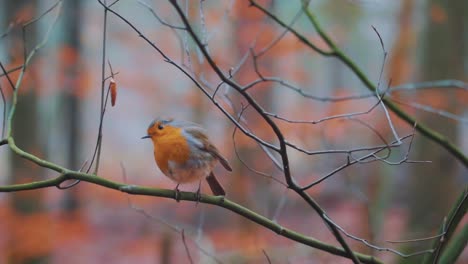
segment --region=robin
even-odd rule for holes
[[[177,120],[157,118],[148,126],[147,135],[141,138],[149,138],[153,141],[155,162],[162,172],[169,178],[177,183],[175,190],[177,196],[179,184],[193,182],[199,180],[206,179],[214,195],[219,195],[224,196],[226,192],[212,172],[218,160],[226,170],[232,171],[230,164],[219,152],[217,148],[210,142],[203,128],[195,123]],[[196,194],[200,195],[200,184]]]

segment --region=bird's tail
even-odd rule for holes
[[[225,196],[226,194],[225,190],[216,178],[213,173],[210,173],[210,174],[206,179],[208,183],[213,194],[217,196]]]

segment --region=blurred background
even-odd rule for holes
[[[13,193],[0,193],[0,263],[188,263],[190,258],[196,263],[282,263],[347,263],[351,261],[288,240],[222,208],[153,197],[135,197],[87,183],[63,191],[55,188]],[[106,57],[116,74],[117,98],[115,107],[107,107],[103,124],[103,140],[99,176],[118,182],[172,189],[176,186],[161,173],[154,162],[152,143],[140,139],[150,122],[158,115],[199,122],[235,169],[230,174],[218,166],[215,171],[231,199],[289,228],[334,245],[339,245],[322,221],[302,199],[285,187],[283,176],[255,141],[238,132],[234,135],[234,126],[193,83],[177,69],[168,63],[130,27],[109,12],[107,19]],[[24,150],[71,169],[78,169],[93,156],[99,123],[103,45],[104,9],[96,0],[63,1],[59,17],[45,47],[39,50],[26,72],[13,125],[15,142]],[[392,86],[429,81],[455,79],[468,82],[468,1],[406,0],[323,0],[311,2],[310,7],[324,29],[375,84],[379,81],[383,52],[373,26],[378,30],[388,53],[380,88],[385,89],[390,78]],[[380,162],[358,164],[341,171],[308,191],[335,222],[351,233],[382,247],[390,247],[408,254],[430,248],[433,241],[399,244],[386,243],[387,240],[403,240],[436,235],[444,218],[468,182],[468,170],[444,149],[417,133],[409,155],[411,160],[429,160],[433,163],[390,165]],[[250,50],[259,53],[285,31],[245,1],[186,1],[178,1],[224,73],[239,69],[233,78],[242,86],[258,79]],[[291,34],[286,34],[278,43],[258,58],[257,66],[262,75],[280,78],[308,94],[323,98],[338,96],[367,95],[369,91],[348,68],[336,59],[324,57],[302,44]],[[176,63],[183,66],[212,94],[220,81],[185,32],[165,26],[161,21],[178,26],[182,24],[171,5],[163,0],[141,2],[124,0],[111,7],[127,19]],[[382,144],[381,135],[388,143],[395,140],[382,107],[353,119],[336,119],[316,124],[298,124],[275,120],[291,143],[310,151],[350,149]],[[391,98],[420,122],[445,135],[464,152],[468,152],[468,94],[466,83],[464,90],[447,86],[430,89],[394,91]],[[0,59],[8,70],[22,65],[24,50],[30,51],[43,39],[55,16],[56,9],[26,28],[24,43],[21,25],[39,16],[57,2],[46,0],[0,0]],[[336,102],[308,98],[276,82],[262,82],[249,91],[266,110],[291,120],[318,120],[334,115],[365,111],[377,102],[374,97]],[[288,152],[294,177],[300,184],[307,185],[346,163],[347,154],[308,155],[290,148]],[[47,179],[58,175],[17,157],[5,145],[0,148],[0,181],[2,185]],[[300,10],[300,1],[277,1],[259,2],[289,24]],[[274,134],[250,107],[243,114],[248,128],[263,139],[276,144]],[[379,252],[347,238],[353,250],[379,257],[387,263],[419,263],[420,257],[404,259],[388,252]],[[229,87],[221,86],[217,99],[235,117],[246,102]],[[324,50],[328,49],[305,16],[301,15],[292,26]],[[399,137],[412,133],[412,126],[391,115],[391,119]],[[397,163],[407,152],[410,140],[405,140],[402,146],[393,150],[389,160]],[[0,83],[10,107],[11,91],[8,81],[2,76]],[[183,191],[197,191],[195,183],[180,186]],[[458,263],[468,262],[466,249]],[[208,186],[202,184],[202,192],[208,192]],[[106,64],[106,77],[111,72]],[[18,78],[18,70],[10,76]],[[373,127],[377,134],[362,123]]]

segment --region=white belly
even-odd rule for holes
[[[188,163],[186,164],[180,165],[175,162],[171,161],[170,160],[168,164],[169,170],[166,176],[178,183],[185,183],[192,182],[206,178],[212,171],[216,161],[210,160],[212,161],[197,162],[192,164]]]

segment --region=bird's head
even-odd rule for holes
[[[142,139],[151,138],[153,141],[156,140],[162,136],[169,135],[179,129],[180,128],[171,125],[171,122],[173,122],[173,118],[157,118],[151,122],[147,129],[147,135],[143,136]]]

